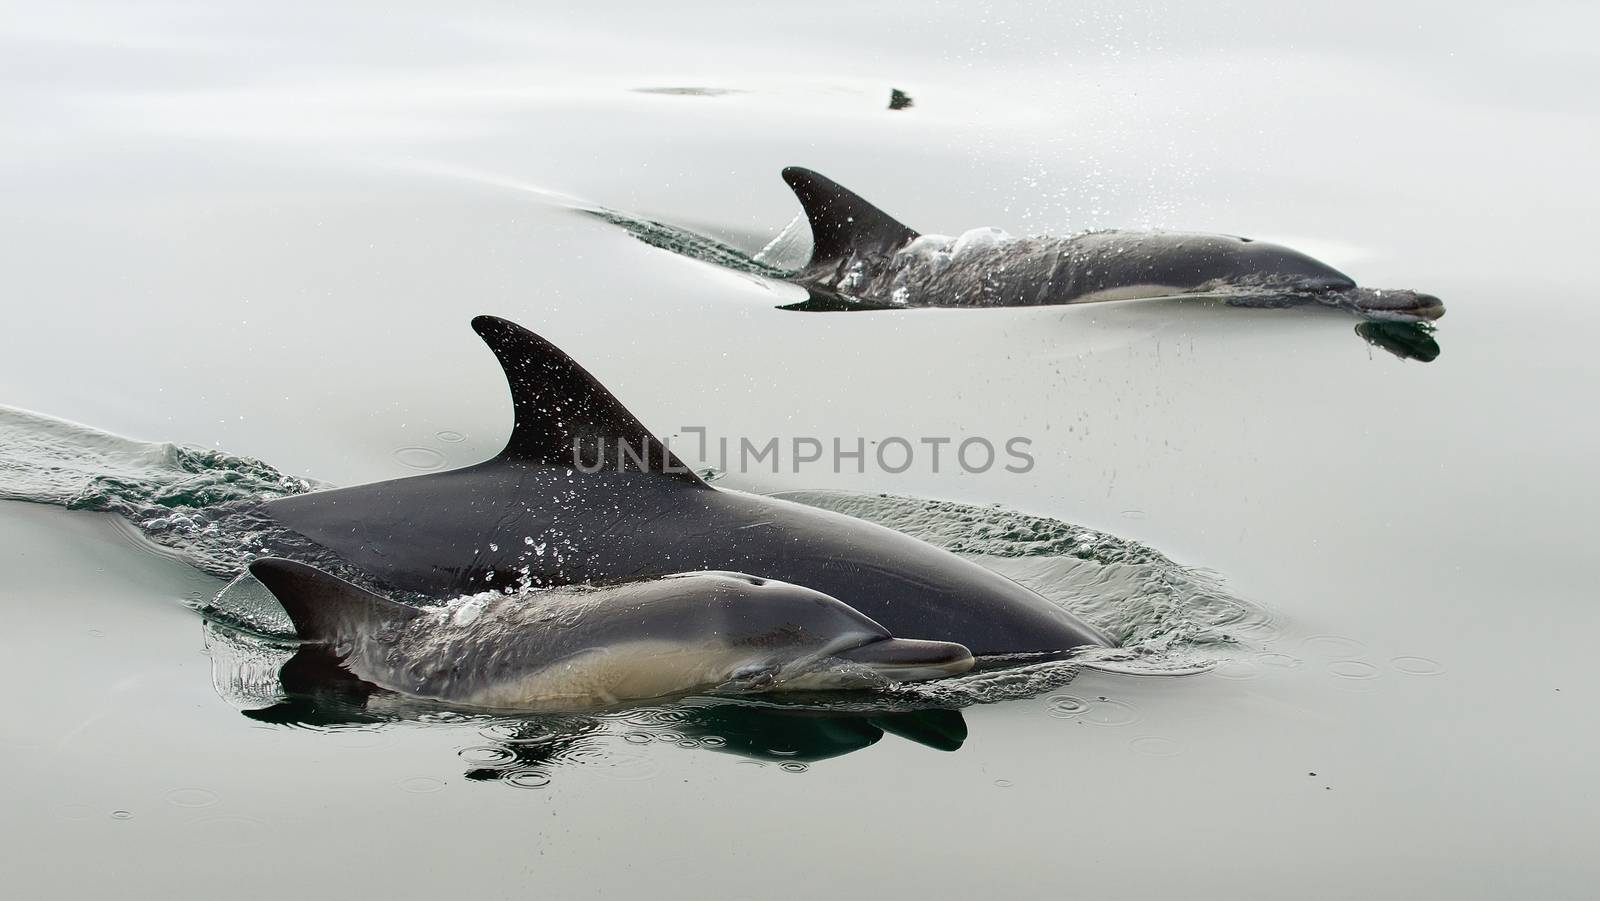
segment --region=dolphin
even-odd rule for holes
[[[996,229],[974,229],[956,238],[920,234],[830,179],[808,169],[789,166],[781,174],[802,204],[813,234],[814,250],[807,264],[786,278],[808,289],[809,299],[784,309],[820,311],[930,307],[997,307],[1050,305],[1189,295],[1219,298],[1236,305],[1267,306],[1318,303],[1352,310],[1372,318],[1414,321],[1438,319],[1445,311],[1439,298],[1416,291],[1361,289],[1349,276],[1298,251],[1272,243],[1219,234],[1114,230],[1089,232],[1069,237],[1011,237]]]
[[[612,583],[697,570],[746,572],[808,588],[838,599],[896,634],[963,645],[976,655],[1053,654],[1113,644],[1096,629],[1016,582],[944,550],[877,524],[796,503],[712,486],[698,477],[591,375],[548,341],[507,320],[481,315],[471,325],[498,358],[510,386],[515,418],[506,448],[493,459],[461,469],[280,498],[262,504],[264,516],[280,527],[262,540],[277,556],[300,557],[322,549],[389,589],[443,599],[516,585],[539,587]]]
[[[330,648],[342,668],[362,681],[397,694],[482,709],[537,710],[584,708],[704,691],[747,693],[784,690],[837,690],[940,678],[971,670],[975,659],[958,644],[895,638],[880,625],[832,597],[791,584],[728,572],[685,573],[612,585],[479,593],[433,609],[403,605],[306,564],[278,558],[255,560],[248,569],[282,604],[302,641]]]

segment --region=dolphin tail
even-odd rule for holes
[[[787,167],[781,175],[797,196],[808,218],[813,235],[814,250],[806,269],[837,262],[862,253],[887,254],[918,237],[918,233],[891,217],[856,194],[818,173],[799,167]]]
[[[390,600],[314,567],[282,558],[260,558],[250,564],[249,571],[281,604],[292,620],[301,639],[309,642],[330,643],[367,631],[382,623],[400,623],[418,616],[423,611]]]

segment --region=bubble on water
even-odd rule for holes
[[[1010,780],[1001,778],[1003,779],[995,779],[993,784],[997,787],[1002,788],[1007,788],[1012,787],[1014,783]]]
[[[120,820],[127,820],[132,818],[133,814],[128,810],[113,810],[110,815],[113,819]]]
[[[220,799],[217,794],[208,790],[197,788],[180,788],[167,793],[166,800],[175,806],[186,808],[203,808],[212,806],[218,803]]]
[[[779,768],[785,772],[798,774],[807,772],[809,768],[806,763],[795,761],[782,763]]]
[[[1328,668],[1329,672],[1342,679],[1364,680],[1376,678],[1380,673],[1379,667],[1367,662],[1358,660],[1340,660],[1330,664]]]
[[[416,446],[400,447],[393,452],[393,456],[399,463],[410,468],[424,471],[438,469],[446,462],[445,456],[437,451],[430,448]]]
[[[698,748],[702,745],[699,741],[690,738],[685,738],[676,743],[678,747],[686,749],[693,749]]]
[[[529,790],[546,788],[551,784],[552,778],[549,773],[539,770],[511,771],[501,777],[502,783],[512,787]]]
[[[1136,752],[1145,756],[1158,757],[1173,757],[1179,755],[1182,750],[1181,745],[1175,740],[1157,736],[1148,736],[1135,739],[1130,743],[1130,747]]]
[[[240,816],[220,816],[197,821],[193,827],[199,835],[199,840],[212,845],[238,848],[262,843],[268,836],[269,831],[265,823],[252,818]]]
[[[399,783],[402,790],[409,793],[423,794],[439,792],[446,786],[442,781],[434,778],[422,776],[417,776],[404,779]]]
[[[1326,659],[1345,659],[1359,657],[1366,653],[1366,647],[1362,642],[1349,637],[1331,634],[1325,634],[1308,637],[1301,643],[1307,653]]]
[[[1396,656],[1389,661],[1391,666],[1398,671],[1410,675],[1437,675],[1444,671],[1443,665],[1434,659],[1418,656]]]
[[[463,759],[471,763],[482,766],[491,766],[505,763],[513,759],[514,755],[511,751],[503,747],[485,745],[462,748],[458,751],[458,755]]]
[[[442,430],[435,433],[435,437],[442,441],[453,443],[464,441],[466,437],[464,433],[452,430]]]
[[[705,747],[712,748],[724,747],[727,743],[725,738],[715,735],[707,735],[700,738],[700,744]]]

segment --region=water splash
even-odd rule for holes
[[[771,267],[779,271],[792,273],[803,267],[811,253],[811,235],[808,220],[801,214],[796,214],[775,237],[764,246],[752,259],[758,264]]]
[[[1079,656],[1074,662],[1104,669],[1155,674],[1190,672],[1213,666],[1244,639],[1261,640],[1270,634],[1271,618],[1264,609],[1231,595],[1209,574],[1181,565],[1146,545],[1056,519],[995,507],[888,495],[815,490],[782,493],[780,497],[871,521],[968,557],[1025,585],[1109,634],[1121,646]]]

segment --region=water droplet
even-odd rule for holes
[[[994,779],[994,786],[1002,788],[1008,788],[1013,786],[1013,781],[1006,779]]]
[[[452,430],[442,430],[435,433],[435,437],[442,441],[453,443],[463,441],[467,436],[463,433]]]
[[[213,792],[204,789],[194,788],[182,788],[171,791],[165,796],[167,801],[175,806],[186,808],[202,808],[212,806],[219,802],[219,796]]]
[[[396,449],[393,453],[394,458],[403,465],[417,470],[431,470],[440,468],[446,462],[444,456],[437,451],[425,447],[411,446]]]
[[[1341,660],[1330,664],[1328,669],[1333,675],[1345,679],[1365,680],[1375,678],[1381,672],[1377,666],[1363,661],[1355,660]]]
[[[115,810],[111,812],[111,818],[119,820],[126,820],[130,819],[134,816],[130,811],[124,810]]]
[[[445,787],[443,782],[435,778],[420,776],[406,778],[400,782],[401,789],[409,793],[432,793],[440,791]]]
[[[623,734],[623,739],[628,742],[635,744],[648,744],[656,738],[649,733],[640,731],[632,731]]]
[[[1173,757],[1179,755],[1182,749],[1180,744],[1174,740],[1157,736],[1146,736],[1132,740],[1129,744],[1135,752],[1152,757]]]
[[[524,789],[541,789],[551,785],[552,777],[546,772],[534,770],[511,772],[502,777],[502,782],[512,787]]]
[[[780,765],[780,769],[788,773],[793,773],[797,774],[806,772],[808,769],[807,763],[799,762],[790,761],[792,762],[786,762]]]
[[[1100,726],[1124,726],[1139,722],[1140,716],[1136,708],[1125,702],[1112,699],[1102,699],[1093,703],[1088,711],[1080,718],[1083,722]]]
[[[1076,697],[1062,695],[1049,698],[1047,702],[1047,710],[1051,716],[1061,718],[1069,718],[1076,717],[1088,710],[1088,702]]]
[[[1283,668],[1292,668],[1300,666],[1302,661],[1298,658],[1285,654],[1273,652],[1265,652],[1256,655],[1257,661],[1265,665]]]
[[[1410,675],[1437,675],[1444,671],[1443,665],[1437,661],[1425,657],[1415,656],[1397,656],[1390,660],[1391,666],[1398,671]]]
[[[458,752],[459,756],[471,763],[481,765],[492,765],[506,763],[514,757],[513,753],[506,748],[486,745],[462,748]]]

